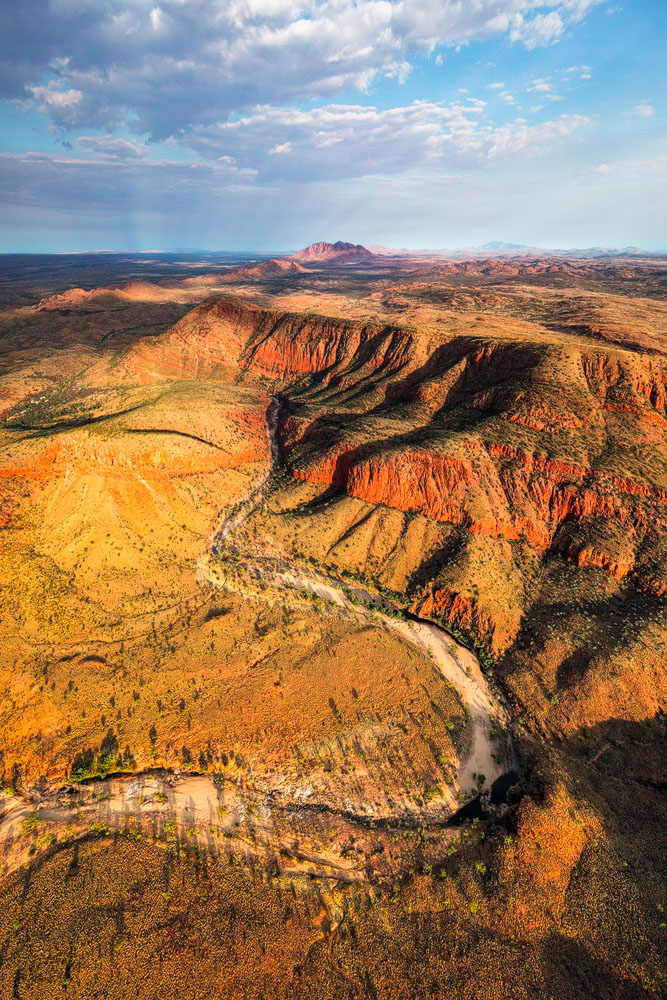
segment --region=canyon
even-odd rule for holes
[[[0,309],[0,691],[0,899],[0,982],[21,997],[70,995],[90,996],[95,969],[103,969],[113,996],[185,996],[194,967],[202,998],[224,985],[230,997],[427,997],[657,997],[662,994],[664,761],[667,562],[667,312],[663,258],[545,255],[511,247],[451,260],[401,257],[344,243],[315,245],[286,259],[158,262],[123,257],[89,283],[86,260],[60,263],[66,276],[25,274]],[[58,944],[41,914],[46,901],[62,928]]]

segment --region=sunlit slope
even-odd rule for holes
[[[24,403],[5,419],[0,469],[8,520],[4,542],[9,554],[14,547],[35,553],[34,574],[24,564],[15,566],[26,587],[12,587],[12,598],[20,604],[25,590],[22,633],[46,641],[93,637],[90,630],[111,628],[116,619],[155,610],[193,591],[193,561],[201,552],[222,507],[248,490],[266,458],[267,445],[264,424],[265,401],[242,391],[233,395],[221,387],[203,389],[195,384],[166,385],[142,389],[94,391],[68,386]],[[49,601],[49,589],[60,581],[81,598],[80,620],[63,621],[59,598]],[[13,490],[17,501],[12,510]]]
[[[410,805],[427,789],[439,787],[441,803],[466,743],[466,717],[457,698],[428,661],[395,638],[361,624],[355,627],[307,604],[295,612],[249,593],[217,601],[198,571],[222,514],[252,492],[268,466],[267,391],[257,380],[235,385],[228,351],[203,379],[171,367],[168,336],[163,344],[146,343],[95,362],[77,374],[23,398],[4,415],[0,471],[6,521],[2,537],[2,602],[3,772],[8,783],[16,767],[23,785],[75,771],[149,766],[223,768],[291,795],[299,789],[333,804],[343,795],[356,808]],[[163,354],[148,363],[144,354],[162,348]]]
[[[531,578],[531,567],[555,553],[581,567],[594,566],[645,593],[660,597],[666,588],[662,554],[667,498],[667,472],[661,446],[665,429],[667,367],[661,355],[576,340],[541,325],[505,321],[501,336],[493,316],[468,316],[469,329],[450,336],[443,330],[350,321],[299,313],[275,313],[224,296],[193,311],[161,342],[135,348],[124,363],[145,371],[167,366],[173,371],[209,377],[232,361],[249,384],[259,380],[290,398],[281,433],[286,469],[295,480],[333,488],[339,495],[424,518],[439,525],[441,558],[434,538],[427,558],[442,563],[450,577],[439,589],[437,575],[429,574],[431,608],[448,614],[469,573],[479,594],[466,596],[470,621],[497,653],[506,648],[516,629],[523,593]],[[481,593],[495,576],[508,593],[495,613],[491,605],[499,600]],[[461,558],[475,569],[455,568],[462,560],[446,558],[445,544],[467,550]],[[484,535],[488,575],[475,555],[476,535]],[[419,564],[399,571],[419,579]],[[382,582],[392,586],[391,570]]]
[[[521,683],[514,694],[527,708],[567,729],[607,717],[617,706],[632,719],[650,717],[662,704],[657,675],[648,667],[638,680],[634,662],[646,628],[660,663],[664,646],[663,598],[667,589],[667,469],[664,448],[667,404],[667,368],[660,345],[664,342],[664,307],[654,301],[539,289],[506,292],[502,307],[479,313],[486,293],[468,309],[441,315],[439,328],[329,318],[302,312],[280,313],[224,296],[194,309],[163,341],[129,353],[127,363],[211,374],[233,359],[247,385],[259,382],[288,398],[280,431],[286,475],[273,497],[280,518],[258,528],[258,543],[266,530],[278,534],[287,550],[361,575],[405,596],[413,609],[444,620],[484,646],[495,659],[506,655],[511,676],[528,649],[532,673],[537,649],[544,649],[544,672],[537,687]],[[589,700],[583,709],[567,663],[585,635],[588,649],[576,676],[588,675]]]
[[[25,753],[20,734],[52,733],[54,759],[66,770],[63,749],[70,741],[65,732],[93,732],[104,712],[111,720],[109,672],[123,661],[123,642],[152,635],[183,619],[188,609],[202,603],[195,569],[223,508],[250,490],[266,464],[268,447],[264,418],[266,402],[258,393],[185,383],[118,389],[112,382],[91,389],[83,373],[16,404],[3,421],[0,449],[0,490],[5,521],[0,552],[2,623],[5,734],[13,759]],[[63,684],[90,690],[90,699],[83,697],[77,720],[69,718],[70,708],[59,705],[60,670],[70,659],[77,669],[67,668]],[[28,756],[41,750],[33,745]]]
[[[610,300],[591,317],[591,295],[559,289],[559,303],[541,291],[469,289],[388,292],[383,305],[352,295],[343,316],[323,316],[316,303],[343,301],[341,286],[265,307],[224,295],[199,306],[164,333],[84,358],[86,370],[58,379],[56,364],[31,387],[28,359],[8,398],[0,445],[3,497],[1,770],[10,805],[39,783],[155,767],[186,772],[237,798],[232,817],[215,806],[202,830],[170,818],[152,827],[148,815],[171,804],[136,802],[124,834],[86,819],[52,828],[46,809],[18,835],[32,867],[3,879],[0,930],[2,988],[29,996],[84,995],[101,976],[141,995],[179,995],[194,975],[202,997],[224,987],[231,997],[374,995],[383,999],[442,994],[475,997],[660,996],[660,841],[665,643],[665,380],[660,303]],[[466,637],[511,701],[523,796],[503,814],[452,829],[457,770],[470,747],[470,714],[429,658],[391,632],[378,613],[351,619],[328,602],[277,589],[260,571],[272,562],[356,581]],[[216,528],[262,480],[269,458],[265,416],[271,394],[281,396],[279,435],[282,464],[268,493],[216,555],[208,549]],[[207,584],[209,569],[229,581],[254,554],[252,584],[218,591]]]

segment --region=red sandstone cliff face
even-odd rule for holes
[[[253,373],[288,380],[304,374],[322,373],[326,375],[324,385],[335,379],[335,385],[342,387],[352,386],[362,373],[360,369],[367,367],[385,374],[397,371],[409,361],[412,338],[410,333],[396,328],[364,325],[321,317],[307,317],[287,316],[276,323],[269,336],[261,338],[256,336],[248,343],[243,360],[244,366]],[[354,364],[354,370],[348,370]]]
[[[296,479],[336,486],[358,500],[422,514],[434,521],[460,525],[469,532],[526,544],[538,553],[557,551],[581,567],[591,565],[659,595],[665,586],[660,569],[636,566],[641,540],[652,525],[667,526],[667,473],[638,458],[630,476],[612,460],[599,465],[590,461],[620,434],[643,446],[645,454],[662,440],[667,400],[667,364],[662,358],[615,350],[459,337],[443,341],[411,329],[263,309],[226,295],[196,307],[163,338],[134,346],[124,360],[125,369],[143,380],[172,376],[191,378],[263,377],[296,399],[314,383],[332,399],[317,408],[295,409],[280,428],[286,466]],[[445,614],[482,631],[491,627],[487,616],[469,597],[441,590],[424,599]],[[343,418],[336,413],[340,396],[353,389],[353,395],[342,403]],[[603,522],[615,528],[601,535],[590,527]],[[559,442],[555,450],[566,457],[552,457],[552,440]]]
[[[660,358],[613,355],[594,352],[582,356],[582,369],[590,389],[607,409],[636,414],[647,422],[661,425],[664,430],[667,424],[664,419],[667,415],[667,364]]]
[[[304,442],[298,437],[298,423],[293,419],[283,427],[288,466],[296,478],[335,485],[357,499],[421,513],[434,520],[462,524],[471,531],[516,540],[523,538],[540,551],[549,549],[560,524],[592,517],[607,518],[623,524],[629,531],[645,531],[657,508],[666,518],[667,489],[648,483],[613,477],[573,464],[555,461],[503,445],[485,445],[473,439],[458,440],[458,455],[409,447],[381,446],[356,447],[350,442],[328,441],[321,431],[318,440],[321,454],[308,439]],[[580,564],[586,561],[585,548],[576,555]],[[648,507],[635,497],[652,501]],[[593,565],[600,561],[591,555]]]
[[[124,364],[150,376],[150,369],[213,378],[229,367],[288,382],[310,374],[324,375],[323,383],[345,388],[362,384],[365,377],[394,376],[391,380],[367,388],[395,401],[414,402],[430,415],[445,407],[458,406],[465,410],[496,414],[504,420],[539,432],[584,428],[601,429],[605,411],[629,412],[662,426],[667,412],[667,363],[661,358],[623,352],[556,348],[529,343],[497,342],[458,337],[443,343],[409,328],[362,323],[314,315],[266,310],[233,296],[221,296],[197,306],[158,341],[145,341],[132,348]]]
[[[325,384],[335,378],[338,386],[350,385],[363,376],[366,367],[370,373],[398,371],[410,358],[413,337],[411,332],[397,328],[294,313],[282,313],[262,309],[232,297],[223,297],[203,304],[190,312],[159,342],[144,341],[132,348],[124,362],[125,369],[149,379],[171,374],[183,377],[211,378],[220,377],[231,368],[241,369],[250,374],[290,381],[306,374],[324,374]]]

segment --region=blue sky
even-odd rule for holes
[[[214,0],[4,0],[0,14],[0,252],[189,247],[265,251],[293,249],[322,238],[407,247],[465,247],[496,239],[550,247],[639,245],[647,249],[667,249],[667,143],[665,126],[667,6],[662,0]]]

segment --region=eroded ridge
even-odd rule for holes
[[[335,805],[326,787],[295,781],[278,772],[243,783],[225,777],[165,770],[29,792],[6,800],[0,823],[0,837],[6,874],[27,861],[31,847],[30,833],[38,823],[42,837],[56,844],[64,829],[70,836],[133,828],[169,843],[181,836],[212,850],[225,849],[249,858],[277,851],[297,871],[343,880],[364,880],[364,870],[346,863],[343,846],[352,826],[380,824],[382,829],[431,827],[442,830],[464,809],[479,815],[484,808],[504,808],[505,792],[492,793],[514,779],[514,757],[507,729],[510,715],[493,689],[474,654],[433,623],[405,613],[384,596],[308,568],[266,548],[255,554],[237,548],[242,525],[265,501],[282,460],[278,431],[282,401],[276,396],[265,412],[270,450],[269,464],[245,499],[222,518],[211,537],[207,554],[196,567],[200,582],[269,603],[278,601],[297,607],[314,598],[322,607],[356,625],[361,621],[374,630],[392,633],[432,662],[446,686],[455,690],[467,723],[467,744],[453,764],[450,782],[426,801],[405,797],[398,802],[381,795],[372,800],[354,791]],[[385,854],[382,865],[371,868],[375,877],[387,876],[394,865],[402,866],[400,853]]]
[[[200,572],[213,585],[267,597],[267,587],[292,599],[300,594],[313,595],[354,617],[361,617],[379,628],[389,629],[430,657],[445,681],[455,689],[471,722],[470,748],[460,764],[456,780],[448,796],[453,813],[459,808],[461,795],[470,796],[488,787],[510,769],[514,762],[512,752],[499,753],[496,741],[499,729],[505,732],[509,719],[507,708],[492,689],[475,655],[437,625],[414,615],[405,618],[401,609],[386,598],[328,574],[318,573],[301,564],[291,564],[285,557],[266,550],[257,555],[234,547],[234,536],[254,510],[261,505],[270,490],[272,478],[281,465],[281,450],[278,430],[281,404],[280,398],[274,398],[267,411],[267,431],[270,440],[271,460],[269,469],[257,487],[239,509],[225,519],[214,536],[209,551],[212,557],[200,565]],[[234,559],[231,564],[225,560],[226,542],[233,548]],[[263,582],[260,590],[255,584],[258,578]]]

